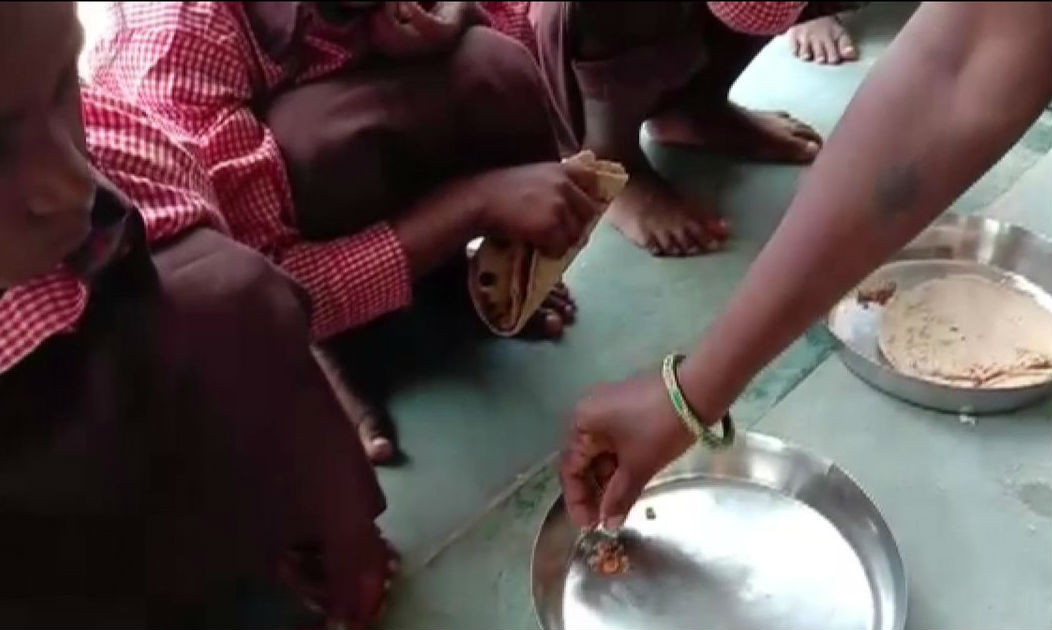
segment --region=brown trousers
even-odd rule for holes
[[[75,333],[54,337],[0,378],[0,626],[159,626],[171,624],[176,613],[212,597],[225,596],[240,579],[271,577],[276,554],[295,543],[320,541],[322,548],[352,559],[361,544],[378,544],[372,527],[385,502],[352,427],[346,421],[308,349],[307,309],[301,290],[260,255],[209,229],[196,229],[150,255],[142,243],[98,275],[86,314]]]
[[[733,32],[710,13],[703,2],[594,2],[531,2],[531,18],[537,34],[541,70],[561,118],[562,127],[570,132],[560,139],[565,153],[582,145],[608,157],[630,162],[640,157],[639,128],[650,115],[673,103],[690,107],[725,101],[731,85],[770,38]],[[848,8],[851,3],[809,3],[801,22]]]
[[[284,91],[263,108],[262,116],[282,150],[291,183],[298,227],[309,239],[324,240],[352,234],[375,222],[394,217],[415,200],[448,179],[505,166],[558,159],[559,152],[552,124],[554,113],[534,59],[523,45],[489,28],[472,27],[451,53],[414,60],[371,60],[324,79]]]

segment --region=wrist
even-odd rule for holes
[[[719,424],[722,418],[729,408],[731,401],[721,393],[723,388],[716,378],[717,374],[711,367],[711,363],[700,359],[697,352],[687,356],[681,363],[677,372],[682,393],[687,403],[695,412],[701,422],[710,427]]]
[[[454,203],[458,204],[461,212],[470,228],[472,237],[486,235],[493,231],[492,221],[487,210],[487,205],[485,201],[485,196],[482,192],[483,180],[484,175],[476,175],[461,179],[454,183],[451,196]]]
[[[721,431],[715,432],[711,428],[716,423],[705,418],[688,402],[680,384],[678,372],[679,366],[684,357],[678,354],[668,354],[662,362],[662,378],[670,401],[677,417],[695,439],[711,449],[722,449],[731,445],[734,440],[734,426],[728,412],[720,416]]]

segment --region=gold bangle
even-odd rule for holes
[[[683,355],[673,353],[665,357],[662,366],[662,377],[672,405],[681,421],[694,436],[706,446],[712,449],[721,449],[729,447],[734,441],[735,431],[733,421],[729,413],[725,413],[721,420],[722,432],[718,434],[710,429],[692,410],[680,387],[676,370],[679,363],[684,359]]]

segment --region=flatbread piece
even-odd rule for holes
[[[498,336],[512,336],[519,333],[562,277],[564,273],[584,245],[598,221],[597,217],[584,231],[580,242],[559,259],[548,258],[529,246],[519,243],[503,244],[490,239],[482,239],[473,253],[469,253],[468,286],[474,307],[482,321]],[[591,151],[584,151],[564,160],[583,165],[596,171],[598,178],[598,200],[607,205],[618,195],[628,181],[627,171],[619,164],[597,159]]]
[[[1025,293],[976,275],[953,275],[924,282],[908,290],[896,292],[883,311],[878,339],[880,350],[889,363],[902,373],[933,382],[960,387],[983,388],[1007,388],[1039,384],[1052,380],[1052,314]]]

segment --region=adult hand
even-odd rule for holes
[[[468,198],[475,198],[481,213],[480,224],[484,234],[515,242],[523,242],[536,247],[547,256],[559,258],[580,241],[586,228],[603,209],[604,205],[597,201],[597,177],[594,171],[572,163],[545,162],[490,171],[470,179],[463,194]]]
[[[370,16],[368,26],[370,42],[375,50],[387,56],[401,58],[421,56],[438,53],[452,48],[469,26],[486,23],[485,13],[473,2],[441,2],[430,12],[421,7],[418,2],[385,2]]]
[[[561,457],[560,476],[567,508],[572,522],[579,527],[591,527],[600,523],[610,531],[620,528],[628,512],[652,477],[694,443],[694,436],[680,421],[672,406],[660,374],[656,372],[617,383],[601,385],[591,390],[575,409],[570,434]]]

